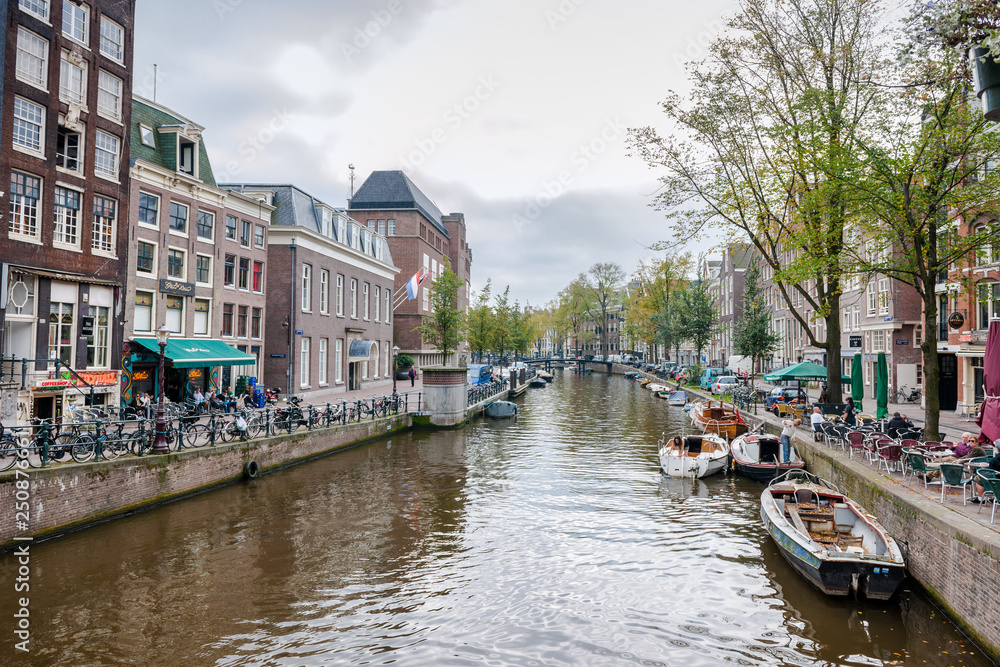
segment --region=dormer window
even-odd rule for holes
[[[142,144],[151,148],[156,148],[155,134],[151,127],[141,124],[139,126]]]
[[[196,146],[194,142],[186,140],[182,138],[179,142],[179,149],[178,170],[195,177],[196,165]]]

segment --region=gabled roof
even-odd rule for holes
[[[442,213],[432,201],[400,170],[391,171],[374,171],[366,180],[351,199],[348,210],[417,210],[443,234],[448,237],[448,232],[442,220]]]
[[[130,155],[130,163],[137,158],[171,171],[177,171],[177,150],[176,135],[169,133],[164,134],[157,131],[160,127],[186,127],[200,135],[205,128],[161,106],[133,95],[132,101]],[[198,178],[205,184],[215,187],[216,183],[203,138],[198,141]],[[154,131],[156,148],[150,147],[142,143],[142,134],[139,128],[140,124],[149,127]]]

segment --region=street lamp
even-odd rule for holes
[[[169,452],[166,436],[167,426],[165,413],[164,394],[164,352],[171,332],[165,324],[156,330],[156,336],[159,347],[158,401],[154,425],[155,439],[151,450],[151,454],[165,454]]]
[[[400,349],[398,346],[393,346],[392,350],[393,354],[393,396],[397,396],[397,386],[396,384],[397,380],[396,376],[397,372],[397,363],[398,353]]]

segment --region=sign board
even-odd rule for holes
[[[94,330],[95,318],[92,316],[82,316],[81,319],[79,336],[94,336]]]
[[[849,338],[849,347],[854,348],[862,348],[862,336],[858,335],[850,335]]]
[[[893,320],[893,316],[885,316],[883,319],[884,322],[892,322]]]
[[[958,329],[962,327],[965,322],[965,318],[963,314],[959,312],[954,312],[948,319],[949,326],[953,329]]]
[[[895,342],[896,345],[905,345],[909,344],[909,340],[907,339],[896,339]]]
[[[133,375],[133,380],[146,380],[150,378],[150,371],[136,371]]]
[[[163,293],[184,296],[192,295],[194,292],[194,284],[186,282],[165,279],[161,279],[160,282],[159,291]]]
[[[43,380],[39,381],[34,384],[34,389],[44,389],[61,388],[71,386],[71,381],[64,379],[57,379],[53,380]]]
[[[302,330],[295,330],[295,334],[298,335],[303,335],[304,333],[304,331]]]
[[[959,342],[971,342],[972,338],[971,333],[967,334],[960,334],[959,338]]]
[[[286,358],[286,354],[270,354],[270,358]]]

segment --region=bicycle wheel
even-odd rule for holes
[[[263,420],[263,416],[259,413],[254,413],[247,418],[246,437],[249,439],[253,439],[259,436],[264,427]]]
[[[54,462],[67,462],[72,458],[71,453],[71,448],[73,443],[77,436],[70,432],[62,433],[55,437],[50,447],[49,452],[50,460]]]
[[[73,442],[70,449],[73,460],[79,463],[85,463],[94,457],[96,451],[94,437],[88,434],[80,434]]]
[[[113,460],[118,458],[125,450],[126,445],[123,441],[121,436],[116,435],[104,438],[101,442],[101,449],[103,458],[107,460]]]
[[[148,432],[135,432],[130,435],[127,444],[127,448],[130,453],[137,456],[144,456],[150,445],[150,440]]]
[[[184,443],[185,447],[194,448],[206,445],[209,441],[209,430],[207,426],[202,424],[195,424],[184,429]]]
[[[5,471],[13,467],[17,461],[18,453],[18,443],[15,439],[5,436],[0,441],[0,472]]]

